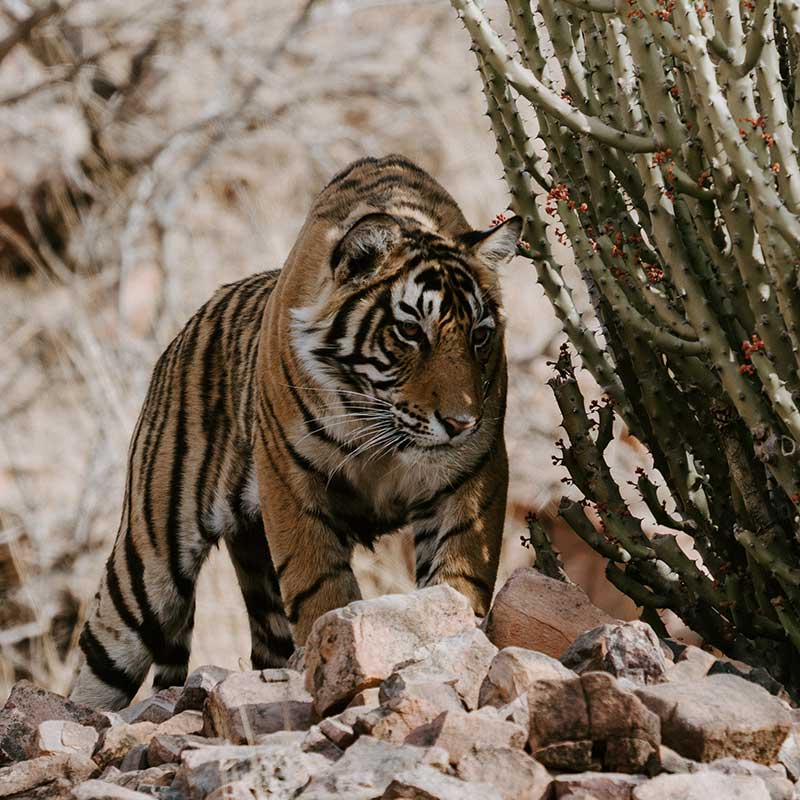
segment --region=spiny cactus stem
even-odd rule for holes
[[[659,149],[657,141],[651,138],[629,134],[607,125],[598,118],[581,112],[563,100],[538,80],[535,75],[512,56],[499,37],[489,24],[474,0],[451,0],[455,8],[463,12],[466,26],[473,38],[480,45],[483,55],[495,69],[504,73],[510,84],[533,104],[541,108],[560,122],[575,132],[588,134],[607,144],[628,152],[650,153]]]
[[[615,566],[610,560],[606,566],[605,573],[610,583],[633,600],[637,606],[645,608],[671,608],[670,598],[666,595],[656,594],[628,575],[627,572]]]

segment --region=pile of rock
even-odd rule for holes
[[[370,800],[413,797],[429,800],[710,800],[716,798],[791,800],[800,771],[795,709],[736,664],[719,670],[715,657],[697,648],[663,644],[645,623],[609,621],[577,590],[525,570],[517,572],[501,591],[481,630],[466,599],[446,585],[354,603],[318,619],[303,653],[296,653],[288,669],[240,672],[205,666],[193,672],[184,686],[165,690],[119,713],[93,712],[23,681],[16,685],[0,718],[0,798],[73,798],[77,800],[175,800],[280,798]],[[564,652],[564,630],[573,633]]]

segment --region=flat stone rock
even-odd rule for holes
[[[302,674],[289,669],[270,669],[259,671],[251,671],[232,674],[217,684],[210,692],[204,713],[209,721],[209,728],[216,735],[237,744],[252,742],[255,736],[282,730],[308,730],[315,720],[312,699],[304,687]]]
[[[102,733],[92,758],[102,770],[110,765],[119,765],[128,754],[138,746],[147,746],[150,740],[158,731],[158,725],[151,722],[142,722],[131,724],[119,725],[108,729]]]
[[[120,772],[108,770],[103,773],[102,780],[130,789],[138,791],[151,792],[151,787],[167,787],[171,785],[177,772],[177,766],[173,764],[148,767],[141,770],[129,772]]]
[[[370,737],[362,736],[347,750],[342,758],[326,770],[314,775],[310,783],[299,796],[303,800],[370,800],[381,797],[396,776],[410,770],[427,765],[442,771],[447,770],[448,754],[440,748],[423,748],[406,745],[394,745]]]
[[[31,753],[32,757],[62,753],[75,753],[90,759],[100,735],[95,728],[64,720],[46,720],[38,725],[35,741]]]
[[[171,718],[175,713],[176,700],[181,690],[176,687],[170,687],[154,694],[135,704],[121,710],[118,713],[125,723],[132,724],[138,722],[148,722],[161,723]]]
[[[692,645],[687,645],[675,659],[673,664],[668,665],[666,677],[668,681],[677,683],[693,681],[704,678],[717,660],[714,655]]]
[[[612,617],[594,606],[579,587],[546,577],[533,568],[520,568],[514,572],[497,594],[485,623],[485,630],[489,639],[500,649],[514,646],[536,651],[558,658],[580,634],[601,624],[619,622]]]
[[[423,747],[439,746],[448,752],[451,765],[457,765],[462,757],[473,748],[492,746],[523,749],[526,743],[526,729],[511,722],[493,718],[479,712],[465,712],[444,712],[433,720],[413,730],[405,739],[405,743]]]
[[[585,772],[572,775],[559,775],[554,778],[553,783],[555,800],[560,800],[564,797],[573,794],[587,793],[598,800],[631,800],[634,789],[648,780],[645,776],[614,773]]]
[[[97,766],[90,760],[78,754],[57,754],[44,756],[25,761],[16,762],[0,769],[0,798],[14,798],[14,800],[41,800],[61,797],[66,795],[71,787],[95,775],[98,771]]]
[[[556,680],[575,677],[575,673],[556,659],[545,654],[518,647],[506,647],[498,652],[491,662],[480,689],[479,706],[488,705],[498,707],[511,703],[518,697],[526,694],[531,685],[539,680]]]
[[[187,750],[205,746],[224,743],[222,739],[211,739],[196,735],[155,734],[150,740],[147,749],[147,762],[149,766],[158,766],[163,764],[178,763],[183,752]]]
[[[252,795],[260,797],[293,798],[310,781],[311,777],[324,771],[332,763],[321,755],[301,751],[301,744],[305,735],[301,732],[288,732],[263,744],[255,745],[226,745],[205,747],[184,751],[173,788],[178,791],[181,799],[202,800],[230,784],[247,787]],[[227,793],[221,792],[220,797],[227,797]]]
[[[102,780],[89,780],[74,788],[71,795],[74,800],[152,800],[152,795],[143,793]]]
[[[467,753],[459,761],[457,769],[458,776],[467,782],[482,782],[490,784],[499,794],[502,800],[549,800],[552,783],[552,779],[545,767],[522,750],[502,747],[484,747]]]
[[[402,697],[411,697],[434,704],[442,711],[449,710],[464,710],[464,704],[456,688],[458,680],[452,672],[446,672],[436,667],[423,663],[417,663],[400,668],[383,681],[380,686],[378,699],[380,704]]]
[[[727,756],[742,758],[769,765],[777,761],[779,751],[792,726],[791,715],[782,702],[758,685],[732,675],[718,674],[690,683],[668,683],[639,689],[636,694],[661,720],[662,742],[680,754],[698,761],[710,761]]]
[[[382,796],[380,800],[502,800],[502,796],[496,788],[484,782],[467,782],[445,774],[429,766],[420,766],[400,773],[391,782]]]
[[[371,710],[359,716],[352,727],[355,736],[367,735],[378,739],[400,745],[411,732],[439,717],[442,712],[438,706],[421,699],[401,696],[393,699],[376,709]]]
[[[79,705],[59,695],[41,688],[26,680],[21,680],[14,685],[6,702],[0,713],[0,766],[23,760],[35,755],[35,748],[38,726],[43,722],[50,720],[65,720],[101,730],[109,725],[108,719],[100,713],[88,707]]]
[[[175,703],[175,714],[187,710],[195,710],[202,711],[205,702],[211,690],[220,682],[230,675],[232,671],[221,667],[210,665],[204,665],[192,671],[189,675]]]
[[[313,725],[306,734],[301,747],[302,751],[318,754],[323,756],[330,761],[336,761],[343,755],[344,749],[340,747],[331,739],[322,732],[319,725]],[[350,732],[352,735],[352,728]]]
[[[474,615],[468,599],[447,585],[438,585],[406,594],[388,595],[369,600],[361,600],[322,615],[314,624],[305,646],[306,686],[313,696],[317,711],[323,716],[338,708],[343,708],[357,692],[370,687],[376,687],[392,673],[397,665],[411,660],[421,647],[437,643],[442,638],[472,631],[475,627]]]
[[[633,800],[770,800],[769,793],[764,783],[760,778],[748,776],[733,776],[709,771],[693,774],[661,775],[635,788],[632,795]]]
[[[642,621],[637,620],[632,622],[608,623],[596,627],[578,636],[561,656],[561,663],[579,674],[600,671],[641,684],[663,683],[667,674],[667,664],[658,638],[650,626]]]
[[[443,638],[432,644],[421,647],[414,654],[415,661],[455,676],[454,687],[467,709],[472,710],[477,709],[480,689],[490,665],[498,651],[481,630],[474,628],[466,632]]]

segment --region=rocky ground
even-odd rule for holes
[[[500,591],[487,619],[478,626],[466,598],[445,585],[361,602],[328,613],[317,622],[303,652],[296,652],[287,669],[238,672],[208,665],[192,672],[184,686],[170,688],[119,712],[94,712],[25,681],[17,683],[0,715],[0,798],[68,798],[94,800],[304,798],[467,800],[711,800],[789,800],[800,796],[800,717],[782,688],[764,673],[673,641],[660,641],[646,623],[615,621],[592,605],[581,590],[521,568]]]

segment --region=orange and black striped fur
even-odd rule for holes
[[[85,659],[71,698],[96,707],[119,708],[132,698],[153,662],[156,687],[181,684],[187,674],[197,576],[210,549],[222,539],[229,550],[249,614],[254,669],[283,665],[295,646],[303,644],[316,617],[360,597],[349,560],[355,543],[370,545],[379,537],[407,525],[413,526],[418,586],[446,582],[470,598],[478,615],[486,613],[496,576],[507,491],[507,462],[503,436],[506,384],[503,326],[497,267],[514,254],[521,227],[518,217],[481,232],[471,230],[453,199],[433,178],[401,156],[359,160],[334,177],[317,198],[282,270],[258,274],[221,288],[189,321],[157,362],[130,448],[126,491],[120,529],[80,643]]]

